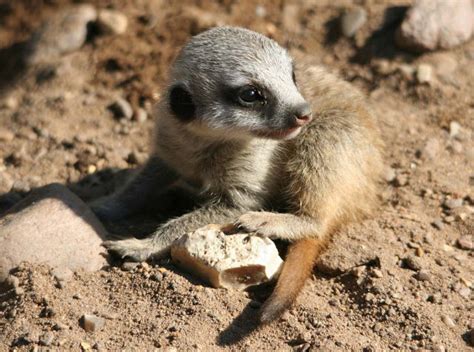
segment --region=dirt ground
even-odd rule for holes
[[[23,265],[15,273],[21,288],[0,295],[0,351],[98,350],[107,351],[191,350],[306,351],[473,351],[467,332],[474,327],[473,299],[474,261],[472,248],[474,192],[474,40],[450,51],[414,55],[397,49],[392,38],[409,1],[357,0],[368,12],[368,21],[351,40],[339,35],[338,18],[351,1],[242,1],[220,0],[183,1],[149,0],[89,0],[95,7],[120,9],[130,20],[126,33],[114,36],[96,35],[93,30],[86,44],[51,67],[25,69],[14,59],[19,47],[50,14],[79,1],[67,0],[0,0],[0,125],[15,135],[11,141],[0,141],[0,214],[34,188],[53,182],[63,183],[86,201],[112,191],[123,178],[124,170],[137,167],[146,157],[153,121],[116,120],[107,107],[120,96],[151,113],[167,75],[167,67],[187,38],[214,25],[229,24],[243,26],[267,34],[286,46],[295,57],[324,65],[365,92],[376,113],[386,144],[386,171],[382,205],[376,217],[339,232],[293,308],[277,323],[256,329],[254,318],[268,287],[256,292],[236,292],[208,288],[166,262],[142,264],[129,271],[113,265],[95,273],[77,272],[69,282],[59,285],[46,267]],[[105,317],[105,327],[94,333],[85,332],[78,321],[84,313]],[[434,74],[429,83],[418,83],[413,72],[422,63],[432,66]],[[461,125],[459,134],[453,121]]]

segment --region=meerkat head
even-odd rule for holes
[[[194,132],[224,138],[241,138],[256,137],[276,139],[289,139],[295,137],[311,119],[311,111],[310,106],[301,95],[296,85],[293,63],[287,51],[272,40],[260,34],[242,28],[226,27],[216,27],[192,38],[179,54],[171,72],[172,81],[166,96],[171,116],[177,119]]]

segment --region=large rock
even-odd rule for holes
[[[248,234],[237,234],[227,235],[223,233],[218,225],[209,225],[190,233],[186,234],[174,243],[171,249],[171,257],[177,265],[206,281],[214,287],[222,287],[242,290],[250,286],[259,284],[273,279],[278,273],[283,262],[274,243],[270,239]]]
[[[99,270],[106,262],[101,254],[105,250],[101,247],[101,243],[106,236],[106,231],[85,203],[84,203],[64,186],[53,184],[37,190],[10,209],[5,216],[0,219],[0,282],[6,279],[10,270],[24,261],[32,263],[44,263],[56,268],[68,268],[73,271],[80,269],[91,271]]]
[[[396,36],[397,43],[400,47],[418,52],[439,49],[449,49],[465,42],[471,37],[474,29],[474,14],[473,5],[471,0],[417,0],[407,13],[405,18]]]
[[[82,4],[65,10],[57,14],[47,22],[38,30],[34,34],[29,44],[29,55],[27,59],[29,63],[35,63],[46,62],[56,58],[63,54],[79,49],[85,43],[87,36],[87,24],[97,19],[97,12],[92,5]]]

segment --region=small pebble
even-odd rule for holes
[[[101,329],[102,329],[105,324],[105,319],[92,315],[84,314],[81,319],[81,324],[84,330],[88,332],[95,332]]]
[[[397,175],[394,169],[390,167],[386,167],[383,173],[383,177],[387,183],[390,183],[394,181]]]
[[[403,259],[403,264],[405,267],[415,271],[419,271],[422,268],[420,262],[416,258],[412,256],[408,256]]]
[[[163,275],[159,272],[152,274],[150,277],[151,280],[158,282],[162,281],[163,277]]]
[[[422,257],[424,255],[424,251],[422,247],[418,247],[417,249],[416,247],[415,253],[417,257]]]
[[[443,204],[446,207],[450,209],[454,209],[462,206],[463,204],[463,199],[461,198],[456,198],[452,199],[446,199]]]
[[[432,83],[433,79],[433,68],[431,65],[427,64],[420,64],[417,68],[416,77],[418,82],[422,84],[426,83],[428,84]]]
[[[408,184],[408,175],[404,174],[400,174],[395,177],[394,184],[395,186],[400,187],[404,186]]]
[[[355,7],[355,8],[347,10],[343,15],[341,19],[341,31],[343,35],[347,37],[351,37],[355,35],[358,30],[367,22],[367,12],[363,8],[359,7]]]
[[[445,227],[444,226],[442,219],[438,218],[436,219],[432,222],[432,226],[437,229],[440,230],[441,230]]]
[[[442,320],[448,327],[455,327],[456,325],[452,318],[447,315],[443,315]]]
[[[454,121],[451,121],[449,127],[449,134],[451,138],[454,138],[459,135],[459,134],[461,130],[461,126],[458,122]]]
[[[44,346],[50,346],[52,343],[54,339],[54,335],[51,333],[46,333],[39,339],[39,343]]]
[[[471,295],[471,289],[468,287],[463,287],[465,288],[461,288],[458,292],[461,296],[467,299],[469,299]]]
[[[146,110],[142,108],[138,108],[135,112],[134,116],[134,120],[138,122],[139,123],[144,123],[148,118],[148,114]]]
[[[462,249],[469,250],[470,250],[474,249],[474,244],[473,237],[468,235],[463,235],[465,236],[461,236],[457,241],[457,246]]]
[[[424,270],[420,270],[419,272],[414,275],[415,279],[419,280],[420,281],[429,281],[431,280],[431,276],[428,272]]]
[[[372,275],[377,278],[383,278],[383,274],[381,270],[377,269],[373,269],[372,271]]]
[[[139,263],[135,262],[123,262],[121,266],[121,269],[125,271],[132,271],[138,267]]]
[[[109,108],[113,113],[115,117],[119,119],[124,118],[129,120],[132,119],[133,115],[133,110],[131,106],[128,101],[122,98],[118,98],[115,102],[110,105]]]
[[[123,34],[127,29],[128,25],[128,21],[126,16],[120,12],[113,10],[104,9],[99,11],[97,19],[97,23],[100,29],[103,33],[110,34]]]

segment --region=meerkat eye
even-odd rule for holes
[[[262,95],[256,87],[250,86],[246,86],[240,91],[239,95],[239,99],[245,103],[253,103],[257,101],[263,101],[264,99],[263,95]]]

